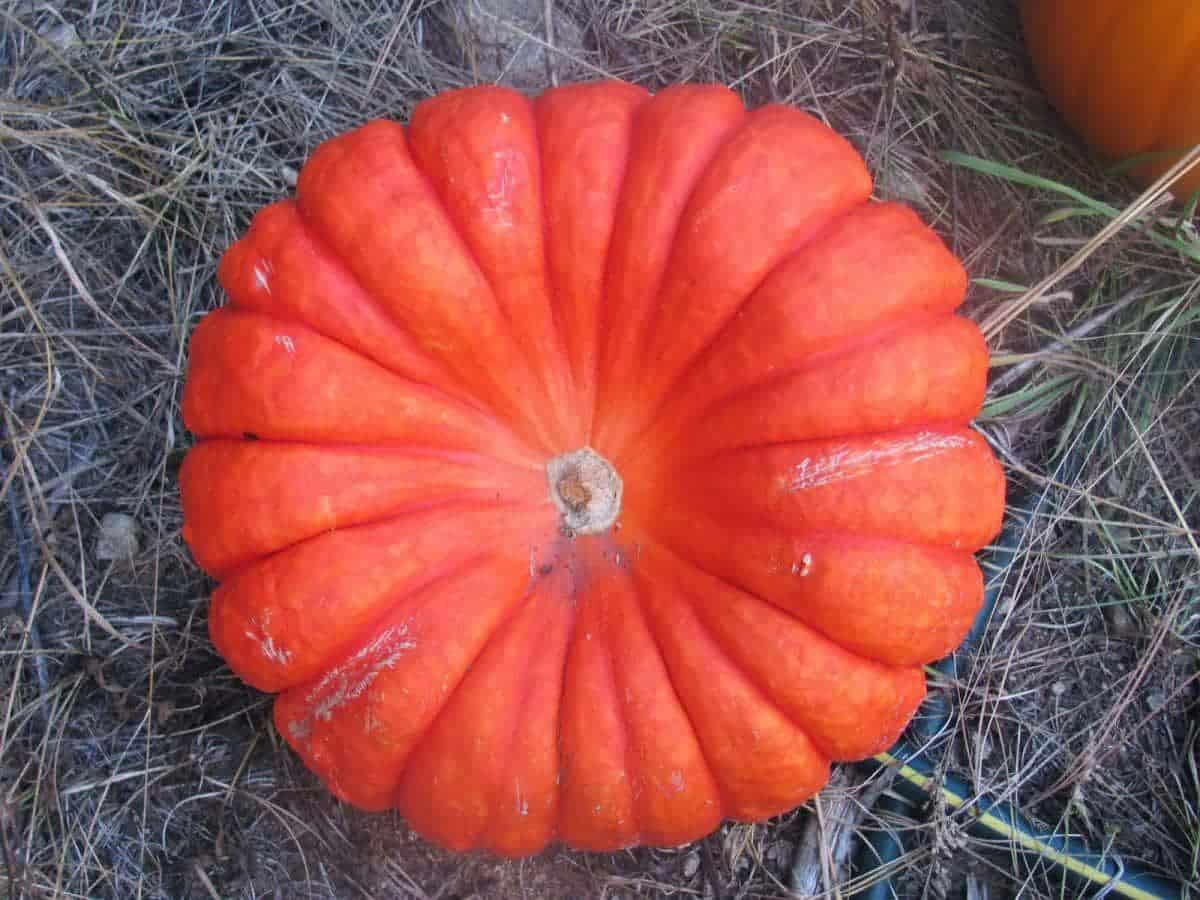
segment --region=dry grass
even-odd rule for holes
[[[414,840],[396,818],[362,816],[331,803],[268,727],[268,703],[232,678],[206,642],[204,583],[182,545],[174,473],[188,442],[177,415],[187,336],[200,315],[219,303],[213,265],[258,207],[284,194],[306,154],[322,139],[373,116],[404,117],[415,101],[438,90],[490,77],[527,87],[607,73],[655,87],[684,78],[731,83],[752,103],[781,99],[814,111],[855,141],[878,175],[878,195],[909,201],[948,239],[975,276],[969,310],[979,321],[1004,319],[1016,293],[1055,272],[1113,216],[1052,186],[1123,209],[1137,192],[1103,172],[1060,128],[1028,78],[1014,15],[1005,3],[921,0],[894,14],[886,0],[737,3],[712,0],[572,0],[557,5],[548,31],[537,1],[526,18],[473,16],[440,2],[100,2],[0,4],[0,411],[3,417],[0,552],[4,613],[0,731],[0,897],[782,897],[804,810],[763,827],[731,826],[696,847],[592,857],[559,851],[519,864],[449,857]],[[993,334],[997,379],[982,423],[1031,513],[978,661],[952,690],[963,710],[932,750],[946,766],[1102,848],[1188,882],[1200,878],[1200,731],[1197,726],[1200,620],[1198,319],[1200,279],[1195,232],[1160,206],[1105,241],[1079,269]],[[1012,870],[1006,855],[962,834],[959,819],[938,808],[908,827],[905,893],[960,896],[968,879],[987,882],[995,896],[1072,896],[1052,872]],[[111,560],[96,552],[104,515],[132,516],[138,547]],[[949,150],[1050,180],[1049,187],[947,160]]]

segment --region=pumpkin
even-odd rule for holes
[[[590,850],[683,843],[711,832],[724,818],[755,822],[796,807],[825,784],[831,760],[863,759],[892,743],[924,697],[923,665],[957,646],[982,602],[982,576],[973,554],[997,532],[1003,508],[1003,474],[985,442],[967,426],[982,404],[988,357],[979,329],[955,312],[966,291],[963,267],[909,208],[869,201],[872,179],[852,146],[812,116],[779,104],[750,111],[725,87],[681,84],[652,95],[622,82],[555,87],[532,100],[499,86],[445,92],[417,105],[407,125],[377,120],[319,145],[301,172],[295,197],[264,208],[221,260],[218,275],[229,301],[195,328],[182,407],[196,440],[180,471],[185,537],[199,564],[219,581],[209,607],[212,642],[241,679],[276,698],[275,727],[338,798],[366,810],[398,809],[416,831],[442,846],[520,856],[555,842]]]
[[[1200,67],[1200,5],[1194,0],[1141,0],[1022,0],[1020,8],[1027,47],[1042,88],[1069,125],[1105,156],[1119,160],[1147,155],[1132,171],[1145,183],[1157,179],[1200,140],[1200,90],[1196,86]],[[1172,186],[1177,194],[1186,196],[1200,189],[1200,168],[1194,168]]]

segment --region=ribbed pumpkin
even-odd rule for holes
[[[810,115],[778,104],[748,112],[732,92],[716,86],[675,86],[653,96],[629,84],[608,82],[557,87],[533,99],[493,86],[444,93],[417,105],[408,126],[379,120],[323,143],[301,171],[296,198],[264,208],[218,267],[229,305],[206,316],[193,333],[183,410],[197,441],[180,472],[187,540],[199,564],[221,582],[210,604],[211,639],[240,677],[276,698],[276,728],[338,797],[370,811],[396,807],[417,831],[439,844],[522,856],[556,841],[591,850],[680,843],[706,835],[725,817],[754,821],[794,808],[824,785],[831,760],[860,759],[891,744],[924,696],[922,667],[959,643],[981,603],[982,575],[972,553],[996,534],[1003,509],[1003,474],[984,441],[967,427],[982,402],[988,358],[979,330],[956,312],[965,290],[964,269],[911,210],[868,200],[872,180],[852,146]]]
[[[1185,0],[1022,0],[1020,8],[1027,47],[1043,90],[1068,123],[1102,154],[1119,161],[1149,153],[1153,155],[1132,171],[1145,183],[1159,177],[1184,153],[1200,142],[1200,1]],[[1176,193],[1185,196],[1200,189],[1200,169],[1195,169],[1173,186]]]

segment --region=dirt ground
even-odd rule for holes
[[[163,898],[771,898],[788,896],[792,862],[815,804],[758,826],[730,824],[696,846],[592,856],[558,849],[519,863],[441,852],[416,839],[395,815],[363,815],[333,802],[271,728],[269,699],[240,684],[209,645],[206,624],[207,583],[183,546],[176,472],[190,441],[178,414],[189,334],[202,314],[222,303],[213,268],[259,207],[287,194],[304,159],[320,141],[376,115],[404,119],[417,101],[440,90],[492,79],[530,91],[581,78],[622,77],[653,89],[685,79],[730,84],[751,104],[791,102],[825,119],[862,151],[877,179],[876,196],[911,203],[965,261],[973,279],[967,312],[982,324],[994,351],[992,385],[979,426],[1005,463],[1012,493],[1030,512],[1011,564],[992,574],[1003,588],[977,655],[957,679],[936,681],[961,711],[929,750],[935,763],[1100,851],[1186,884],[1200,882],[1200,444],[1200,240],[1177,206],[1160,203],[1102,242],[1093,238],[1136,198],[1139,190],[1087,154],[1045,104],[1025,60],[1015,11],[1005,0],[765,0],[473,1],[0,0],[0,508],[0,839],[0,897]],[[1078,897],[1052,868],[1017,866],[1008,848],[965,833],[962,816],[934,803],[909,821],[861,808],[859,828],[903,827],[907,845],[894,886],[901,897]],[[880,773],[862,764],[821,800],[873,798]],[[824,893],[840,897],[873,873],[843,870]],[[1042,297],[1024,304],[1023,290],[1057,275]],[[1083,247],[1093,251],[1077,269],[1067,265]]]

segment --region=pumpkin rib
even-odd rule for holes
[[[544,483],[544,472],[505,466],[479,454],[297,442],[243,441],[215,438],[199,441],[185,459],[178,474],[184,515],[183,534],[201,567],[218,578],[233,571],[241,564],[265,557],[328,530],[381,523],[423,508],[455,503],[486,508],[517,503],[535,506]]]
[[[928,556],[940,556],[947,562],[953,561],[971,574],[972,590],[968,605],[950,611],[959,618],[953,622],[953,629],[965,635],[982,600],[982,575],[972,552],[939,546],[927,546],[894,538],[859,535],[847,532],[809,530],[790,532],[762,528],[745,532],[751,536],[742,541],[749,547],[761,549],[767,545],[766,536],[778,536],[780,546],[771,548],[762,572],[752,572],[770,578],[786,574],[790,578],[806,578],[803,556],[807,553],[810,558],[809,565],[823,567],[825,555],[831,548],[845,552],[849,546],[861,555],[864,546],[872,549],[872,558],[879,560],[899,553],[901,561],[911,564],[903,551],[917,551],[928,573],[930,567]],[[793,607],[780,591],[760,589],[745,580],[747,573],[736,568],[723,570],[702,557],[702,546],[723,546],[729,551],[721,558],[728,562],[731,554],[737,556],[738,547],[724,528],[690,515],[686,524],[693,530],[705,528],[691,545],[679,543],[679,536],[657,532],[649,536],[675,554],[728,587],[754,595],[787,613],[832,642],[864,658],[888,665],[899,666],[930,663],[949,652],[962,639],[933,641],[926,635],[927,643],[918,654],[908,642],[890,642],[886,648],[891,657],[871,652],[861,634],[838,634],[816,618],[807,618],[801,612],[811,610],[808,602]],[[948,624],[947,613],[943,611],[936,620],[943,628]],[[787,553],[783,549],[788,543],[801,552]],[[891,578],[891,584],[906,584]]]
[[[874,439],[840,437],[782,443],[721,453],[677,474],[680,485],[705,484],[711,487],[690,504],[692,515],[710,515],[728,525],[753,524],[790,533],[835,534],[864,538],[882,537],[919,547],[980,550],[1000,529],[1004,505],[1004,475],[983,438],[968,428],[939,429],[923,427],[895,430]],[[665,503],[677,502],[680,497],[664,494]]]
[[[628,717],[624,709],[617,707],[616,721],[620,723],[622,738],[622,756],[625,775],[630,786],[631,798],[631,810],[634,818],[632,842],[636,844],[642,842],[641,816],[637,800],[637,780],[640,774],[633,763],[632,730]],[[610,687],[613,698],[621,696],[619,679],[610,636],[606,630],[604,637],[606,656],[608,663],[607,670],[611,680]]]
[[[834,346],[818,351],[788,367],[781,367],[771,372],[765,380],[747,383],[727,394],[715,394],[707,407],[698,407],[684,424],[689,424],[708,414],[716,407],[736,403],[743,397],[793,377],[829,366],[880,347],[910,333],[919,333],[930,330],[949,319],[962,318],[952,313],[923,313],[916,315],[899,314],[882,321],[874,328],[847,335]]]
[[[537,692],[539,684],[528,669],[524,674],[521,696],[517,704],[517,712],[510,730],[510,740],[507,752],[509,760],[516,754],[521,723],[528,720],[527,712]],[[557,836],[559,811],[558,804],[558,785],[553,790],[555,805],[548,818],[549,829],[546,842],[539,849],[543,848]],[[486,836],[496,827],[496,812],[501,806],[499,797],[493,796],[491,800],[491,812],[484,824],[481,835]],[[550,718],[553,723],[554,732],[552,745],[557,749],[558,739],[558,712],[562,703],[562,681],[557,683],[557,696],[553,714]],[[550,621],[543,624],[543,634],[547,635],[555,630],[557,623]],[[564,660],[569,650],[569,624],[566,629],[568,633],[563,642],[563,655]],[[482,846],[495,851],[499,849],[494,837]],[[556,777],[559,771],[557,764],[559,755],[555,751],[554,758]],[[499,794],[499,784],[493,787],[493,794]]]
[[[676,676],[663,649],[662,642],[654,623],[654,617],[646,613],[644,593],[636,579],[630,578],[631,593],[635,600],[635,606],[649,635],[659,659],[660,659],[676,703],[680,707],[691,730],[692,738],[698,748],[701,759],[717,794],[718,809],[717,816],[723,819],[734,806],[729,797],[725,786],[718,776],[707,749],[696,728],[678,685]]]
[[[615,799],[627,807],[632,816],[636,814],[631,776],[629,726],[620,708],[616,665],[605,628],[597,610],[599,602],[580,604],[563,662],[563,689],[557,716],[559,782],[557,807],[560,811],[557,833],[574,846],[595,851],[612,851],[636,842],[637,835],[620,835],[625,839],[617,844],[610,829],[596,826],[593,820],[584,816],[596,812],[596,791],[587,792],[583,777],[577,777],[574,756],[583,753],[607,752],[606,765],[593,765],[590,770],[609,777],[608,783],[599,786],[610,803]],[[582,716],[584,704],[574,694],[586,689],[587,701],[596,708],[588,718],[587,729],[594,737],[577,748],[575,719]],[[607,690],[606,696],[598,697],[595,674],[597,665],[603,669],[601,690]],[[600,634],[602,643],[593,642],[589,630],[594,627]],[[618,764],[624,779],[611,779],[611,773]],[[587,812],[577,806],[584,799],[590,804]],[[593,645],[602,647],[600,653],[594,650]]]
[[[634,807],[638,814],[642,840],[660,845],[675,846],[708,832],[722,817],[723,812],[733,808],[694,724],[658,635],[653,616],[649,614],[643,589],[636,579],[623,572],[621,576],[628,587],[628,607],[632,615],[636,616],[649,641],[667,688],[672,693],[667,705],[677,716],[678,723],[670,723],[658,731],[669,730],[674,744],[683,743],[695,748],[697,759],[692,761],[702,767],[699,775],[707,780],[715,796],[716,810],[709,808],[708,814],[712,821],[691,832],[681,831],[677,825],[674,832],[663,832],[660,824],[656,836],[647,834],[649,822],[656,817],[646,805],[646,798],[653,796],[652,779],[647,772],[650,760],[643,760],[641,766],[635,766],[628,771],[634,774],[642,788],[634,796]],[[671,726],[676,725],[688,728],[688,735],[682,735]],[[622,686],[628,693],[630,677],[626,677]]]
[[[436,512],[497,511],[539,513],[552,514],[547,505],[510,500],[493,503],[481,503],[480,493],[448,494],[395,507],[372,517],[339,525],[327,531],[317,531],[228,566],[206,571],[213,577],[223,580],[236,577],[257,563],[293,549],[332,531],[342,532],[354,529],[378,527],[423,514]]]
[[[532,102],[542,158],[544,239],[553,301],[561,317],[564,344],[573,370],[582,428],[574,443],[580,446],[589,443],[600,371],[601,323],[608,286],[606,261],[612,244],[621,191],[629,166],[635,117],[639,109],[651,98],[648,91],[621,81],[604,81],[563,86],[545,91]],[[600,221],[603,227],[602,237],[592,231],[595,246],[589,245],[583,230]]]
[[[183,418],[189,430],[200,437],[239,437],[247,433],[276,440],[301,439],[346,443],[411,444],[414,431],[430,439],[421,445],[483,449],[529,460],[530,447],[495,418],[438,389],[412,382],[302,325],[290,324],[285,334],[279,334],[274,317],[226,306],[209,314],[194,331],[189,344],[189,371],[182,398]],[[399,421],[409,433],[402,437],[397,429],[388,437],[388,428]]]
[[[479,505],[471,495],[449,496],[427,503],[413,505],[374,519],[341,526],[329,532],[319,532],[270,552],[250,559],[243,563],[221,571],[219,576],[223,581],[236,577],[255,564],[294,549],[310,541],[316,540],[329,533],[341,533],[359,529],[368,529],[390,524],[412,517],[428,513],[442,512],[451,513],[515,511],[551,517],[555,514],[547,503],[504,502],[493,505]]]
[[[314,672],[311,676],[295,679],[278,680],[258,689],[278,694],[294,690],[307,690],[315,687],[338,662],[349,658],[366,645],[404,602],[441,583],[483,566],[487,558],[484,553],[455,556],[442,566],[426,570],[410,584],[402,584],[379,598],[375,614],[364,617],[362,622],[338,643],[329,645],[309,666]],[[229,593],[220,593],[222,587],[229,585],[229,592],[237,591],[239,572],[225,577],[210,606],[210,623],[219,622],[231,602]],[[239,654],[220,638],[222,630],[213,626],[210,630],[214,644],[236,672],[245,667],[236,665]],[[270,652],[291,655],[297,651],[272,641]],[[250,683],[264,684],[261,680],[250,678],[238,671],[239,676]]]

